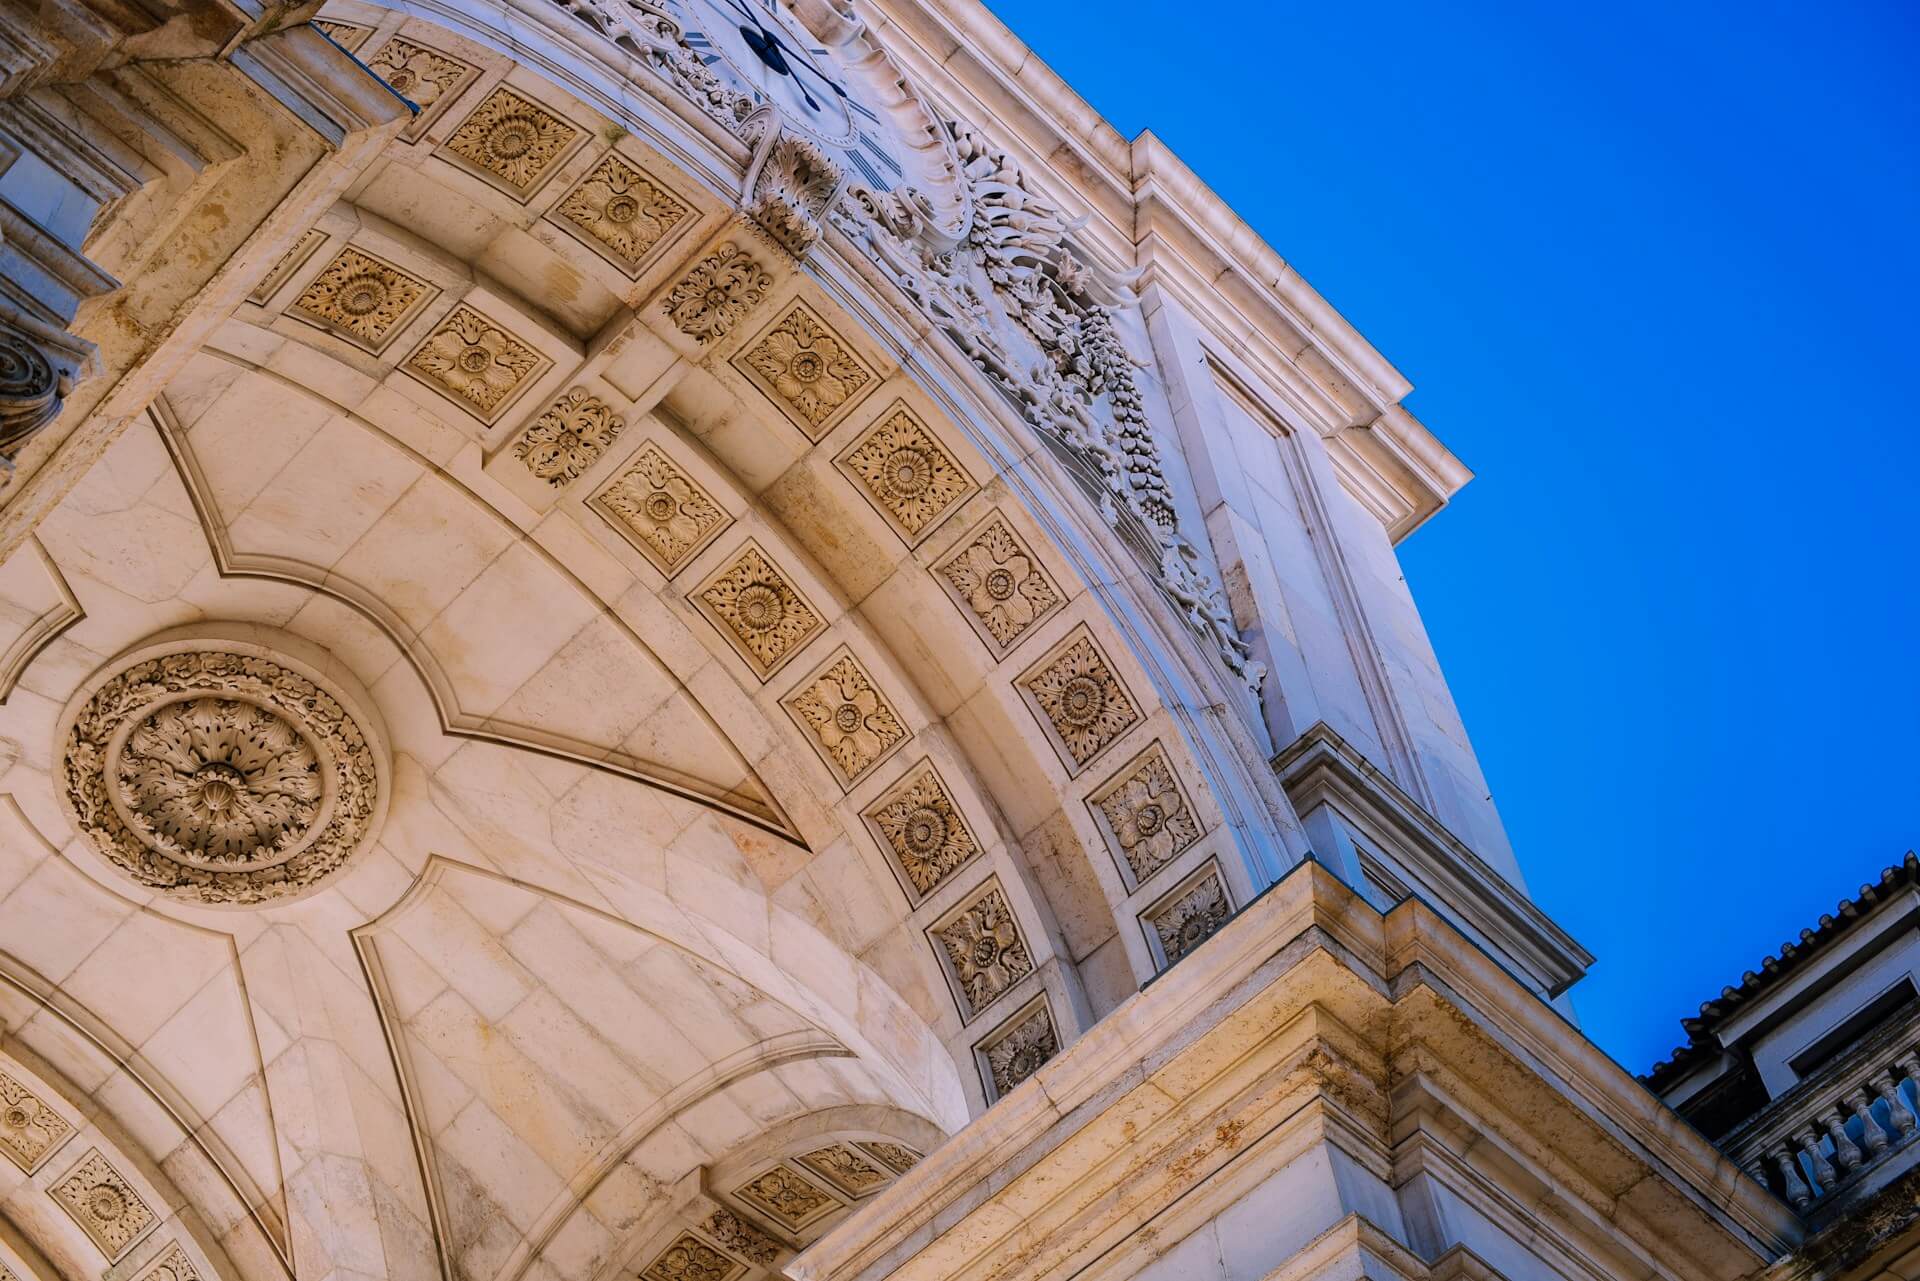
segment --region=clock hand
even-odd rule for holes
[[[800,77],[791,69],[796,66],[811,73],[823,86],[842,98],[848,97],[846,90],[814,65],[809,57],[787,45],[779,33],[766,27],[747,0],[726,0],[727,4],[758,32],[758,40],[744,23],[738,25],[743,35],[762,62],[778,73],[790,76],[806,98],[809,108],[818,112],[820,107],[800,84]],[[776,66],[764,50],[769,46],[778,52],[780,65]]]

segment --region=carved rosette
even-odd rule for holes
[[[640,1274],[644,1281],[729,1281],[743,1270],[741,1266],[690,1233],[684,1231]]]
[[[173,1242],[148,1271],[142,1274],[140,1281],[201,1281],[201,1275],[190,1258],[178,1242]]]
[[[36,1095],[25,1084],[0,1070],[0,1151],[25,1173],[30,1174],[73,1133],[71,1124]]]
[[[840,1203],[810,1180],[785,1165],[776,1165],[736,1188],[734,1195],[770,1216],[790,1231],[797,1230],[840,1208]]]
[[[97,1149],[90,1151],[68,1175],[49,1188],[50,1193],[110,1260],[118,1260],[141,1235],[158,1222],[153,1210]]]
[[[1060,1051],[1059,1038],[1048,1006],[1043,1000],[1013,1018],[1008,1025],[981,1045],[980,1050],[995,1099],[1004,1096],[1030,1077]]]
[[[1129,764],[1091,797],[1136,884],[1142,883],[1200,838],[1203,830],[1163,749],[1157,743],[1149,752]]]
[[[519,95],[500,86],[487,96],[447,139],[443,149],[521,198],[529,196],[567,153],[582,131]]]
[[[1178,891],[1164,905],[1151,913],[1148,919],[1160,944],[1166,965],[1172,965],[1217,931],[1233,915],[1231,901],[1217,871],[1210,866],[1201,878]]]
[[[771,275],[746,251],[728,241],[704,258],[667,294],[661,306],[678,329],[703,345],[723,337],[764,297],[773,283]]]
[[[71,818],[105,859],[138,883],[185,901],[216,905],[252,905],[309,892],[340,869],[371,839],[383,806],[384,768],[360,723],[342,701],[344,694],[260,651],[211,645],[170,645],[164,652],[123,665],[91,688],[62,733],[61,798]]]
[[[1021,935],[1005,894],[997,882],[990,881],[985,890],[932,932],[945,958],[969,1021],[1035,968],[1031,954]]]
[[[1076,771],[1086,765],[1140,721],[1140,712],[1089,635],[1083,632],[1019,681],[1052,729]]]

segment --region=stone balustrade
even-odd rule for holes
[[[1724,1148],[1739,1165],[1803,1214],[1815,1213],[1830,1203],[1841,1189],[1862,1185],[1865,1176],[1911,1146],[1920,1122],[1920,1020],[1910,1020],[1877,1036],[1774,1101],[1725,1140]]]

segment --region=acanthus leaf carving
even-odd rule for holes
[[[837,200],[845,181],[844,171],[819,145],[781,126],[776,109],[763,105],[746,119],[742,132],[755,149],[742,184],[741,208],[765,234],[796,259],[804,259],[822,235],[827,212]]]

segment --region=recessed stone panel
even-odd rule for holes
[[[1011,909],[1005,892],[996,879],[992,880],[929,931],[966,1020],[971,1020],[1035,969],[1033,958]]]
[[[1202,825],[1168,755],[1158,742],[1126,764],[1087,799],[1102,827],[1104,835],[1134,887],[1142,884],[1203,835]]]
[[[1084,625],[1017,681],[1072,772],[1076,774],[1141,720],[1141,712]]]
[[[976,488],[972,478],[925,424],[902,402],[889,409],[880,420],[837,461],[840,467],[909,543],[916,542],[944,515]]]
[[[878,384],[878,377],[861,359],[851,345],[805,304],[797,300],[777,322],[756,338],[735,357],[732,364],[813,441],[819,441]]]
[[[852,784],[908,739],[909,733],[893,707],[850,652],[843,651],[782,701],[844,787]]]

